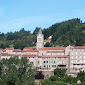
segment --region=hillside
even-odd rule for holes
[[[51,46],[68,46],[70,43],[70,45],[74,45],[78,46],[81,45],[79,46],[85,45],[85,38],[84,40],[85,34],[85,23],[83,23],[79,20],[81,19],[76,18],[74,19],[73,19],[59,23],[57,23],[49,27],[50,28],[43,29],[44,38],[47,39],[48,39],[49,36],[52,36],[51,43],[50,47]],[[14,48],[18,48],[22,49],[27,46],[35,46],[36,44],[36,36],[39,30],[39,29],[37,26],[33,33],[32,33],[29,31],[24,30],[24,28],[23,28],[19,31],[12,33],[14,32],[5,33],[7,34],[1,33],[0,36],[0,48],[6,48],[4,47],[14,46]],[[49,47],[49,42],[48,45]]]
[[[53,43],[55,47],[56,45],[59,46],[66,46],[70,44],[70,45],[74,45],[78,46],[81,45],[79,46],[85,45],[85,38],[84,40],[85,34],[85,23],[81,23],[83,22],[79,20],[81,19],[75,18],[77,19],[73,19],[59,23],[57,23],[48,28],[43,30],[43,31],[45,38],[46,38],[51,35],[53,35],[52,40],[51,38],[52,45]]]

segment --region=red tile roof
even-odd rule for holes
[[[20,57],[36,57],[38,55],[28,55],[24,54]]]
[[[3,52],[6,52],[6,49],[2,49]]]
[[[21,56],[21,54],[8,54],[8,56]]]
[[[58,57],[68,57],[66,58],[70,57],[67,55],[54,55],[56,56],[52,55],[53,56],[49,55],[45,55],[47,56],[37,56],[40,58],[47,58]]]
[[[15,48],[11,47],[9,48],[4,48],[7,50],[13,50]]]
[[[47,51],[50,52],[54,53],[52,52],[57,53],[59,52],[60,53],[64,53],[64,51]]]
[[[1,56],[21,56],[21,54],[11,54],[5,53],[1,53]]]
[[[39,50],[65,50],[65,47],[42,47],[44,48],[39,48]]]
[[[19,49],[14,49],[13,52],[23,52]]]
[[[35,50],[32,49],[28,50],[24,50],[27,52],[37,52],[39,50]]]
[[[8,53],[1,53],[1,56],[8,56]]]

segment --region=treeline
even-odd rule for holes
[[[2,59],[0,62],[0,85],[36,85],[35,80],[35,76],[37,69],[35,68],[33,68],[33,64],[31,63],[28,64],[28,59],[26,57],[22,57],[20,60],[19,58],[15,56],[16,57],[12,57],[8,59]]]
[[[21,30],[13,33],[14,32],[9,32],[5,34],[3,33],[0,34],[0,48],[4,48],[12,46],[15,48],[24,49],[22,48],[29,46],[27,47],[34,46],[35,46],[36,40],[36,36],[34,35],[29,31],[26,31],[23,27]]]
[[[80,19],[76,18],[74,19],[73,19],[59,23],[57,23],[53,25],[48,28],[46,28],[42,30],[44,35],[44,38],[47,39],[48,39],[49,36],[52,36],[51,42],[50,43],[46,43],[45,47],[46,46],[50,47],[53,46],[66,46],[70,45],[81,46],[85,45],[85,38],[84,40],[85,34],[85,23],[82,23],[82,21]],[[12,46],[15,48],[23,49],[23,48],[28,46],[28,47],[37,45],[36,44],[36,36],[40,28],[38,27],[37,26],[33,33],[32,33],[28,30],[27,32],[23,27],[20,31],[16,31],[13,33],[14,32],[9,32],[5,34],[4,33],[0,33],[0,48],[4,48]]]
[[[77,77],[73,77],[66,74],[66,69],[60,69],[56,68],[54,71],[54,76],[49,77],[51,78],[46,79],[41,82],[41,85],[85,85],[85,72],[84,71],[80,71],[77,75]]]
[[[68,46],[70,43],[70,45],[81,46],[85,45],[85,38],[84,40],[85,34],[85,23],[82,23],[82,21],[80,19],[76,18],[74,19],[73,19],[59,23],[57,23],[48,28],[43,30],[44,36],[46,40],[49,36],[53,35],[51,36],[53,36],[51,40],[51,43],[55,46]]]

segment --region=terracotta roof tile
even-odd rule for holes
[[[21,54],[8,54],[8,56],[21,56]]]
[[[24,54],[26,55],[22,55],[22,57],[36,57],[38,55],[28,55]]]
[[[1,56],[8,56],[8,53],[1,53]]]
[[[21,54],[11,54],[5,53],[1,53],[1,56],[21,56]]]
[[[19,49],[14,49],[13,52],[23,52]]]
[[[51,56],[47,55],[45,56],[37,56],[40,58],[47,58],[58,57],[67,57],[68,58],[70,56],[66,55],[58,55],[52,56],[54,55]]]
[[[44,48],[39,48],[39,50],[65,50],[65,47],[42,47]]]
[[[13,50],[15,48],[12,47],[10,48],[4,48],[7,50]]]
[[[64,53],[64,51],[47,51],[50,52],[54,53],[52,52],[57,53],[59,52],[60,54],[61,52]]]
[[[6,49],[2,49],[3,52],[6,52]]]
[[[31,50],[24,50],[27,52],[37,52],[39,50],[35,50],[29,49]]]

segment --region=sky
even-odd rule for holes
[[[23,29],[28,30],[32,32],[34,31],[36,27],[41,27],[42,29],[47,28],[56,23],[57,23],[68,20],[74,18],[80,18],[81,20],[81,21],[85,22],[85,0],[0,0],[0,32],[6,33],[9,32],[13,32],[18,31],[22,28],[25,28]]]

